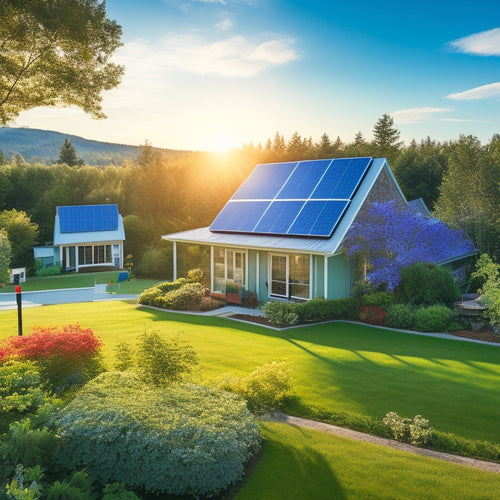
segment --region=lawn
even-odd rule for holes
[[[499,499],[500,475],[481,471],[370,444],[358,442],[316,431],[303,429],[283,424],[265,423],[261,426],[264,442],[262,457],[248,480],[234,500],[278,500],[301,499],[329,500],[360,499],[406,499],[447,500],[451,498],[473,500]]]
[[[294,388],[299,400],[296,410],[312,408],[318,411],[343,412],[381,418],[389,411],[397,411],[400,415],[411,417],[420,414],[429,419],[435,429],[465,437],[500,443],[498,428],[500,414],[500,348],[466,342],[418,336],[347,323],[332,323],[285,330],[279,332],[255,325],[242,324],[228,319],[165,312],[142,308],[126,302],[108,302],[48,306],[23,310],[24,331],[28,333],[33,325],[63,324],[79,322],[82,327],[89,327],[105,341],[104,354],[106,362],[112,367],[115,346],[122,341],[134,343],[137,335],[146,330],[155,330],[168,335],[178,334],[192,345],[200,357],[200,367],[196,374],[198,381],[213,382],[223,373],[245,375],[266,362],[287,359],[292,368],[295,381]],[[17,312],[4,310],[0,315],[0,337],[17,334]]]
[[[28,277],[25,283],[21,283],[22,291],[35,291],[59,289],[92,287],[97,284],[105,284],[116,281],[118,276],[119,272],[115,271],[109,271],[107,272],[81,273],[76,273],[43,277]],[[133,278],[129,281],[123,281],[114,285],[119,293],[134,294],[138,294],[157,283],[158,280]],[[16,291],[14,285],[7,285],[0,288],[0,293],[12,293]]]

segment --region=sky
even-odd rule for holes
[[[422,0],[418,2],[358,0],[302,1],[259,0],[106,0],[108,17],[117,21],[123,28],[122,46],[115,52],[114,61],[125,66],[125,74],[119,87],[103,93],[103,110],[109,118],[96,121],[77,108],[39,108],[22,113],[12,126],[47,129],[108,142],[137,145],[148,143],[161,148],[196,150],[214,150],[241,146],[245,143],[263,144],[278,131],[287,141],[294,132],[318,142],[323,133],[350,143],[358,132],[371,141],[374,123],[385,113],[392,115],[405,143],[430,137],[439,141],[456,140],[462,134],[476,136],[484,143],[500,130],[500,2],[496,0]]]

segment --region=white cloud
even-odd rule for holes
[[[229,19],[225,19],[215,25],[216,28],[224,31],[232,27],[233,24],[231,20]]]
[[[216,41],[209,41],[197,35],[171,33],[158,42],[153,44],[142,41],[128,43],[121,50],[121,63],[125,64],[127,73],[144,76],[153,75],[160,73],[169,73],[174,70],[202,75],[214,75],[245,78],[255,76],[268,69],[295,60],[298,56],[293,47],[293,40],[277,38],[263,42],[249,39],[242,36],[236,36]]]
[[[500,28],[496,28],[494,29],[477,33],[455,40],[448,44],[456,51],[469,54],[487,56],[500,56]]]
[[[402,124],[409,124],[418,122],[434,118],[437,114],[449,111],[449,109],[445,108],[423,107],[417,107],[413,108],[401,110],[391,113],[392,119],[393,117],[395,123]]]
[[[447,98],[455,100],[472,100],[483,99],[492,97],[500,95],[500,81],[495,83],[489,84],[478,87],[473,88],[462,92],[449,94]]]

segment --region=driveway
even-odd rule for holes
[[[138,295],[128,294],[116,294],[106,293],[106,284],[102,284],[86,288],[63,289],[43,291],[22,292],[22,308],[36,307],[44,305],[49,305],[71,303],[118,300],[137,300]],[[0,310],[17,309],[17,300],[16,293],[5,293],[0,295]]]

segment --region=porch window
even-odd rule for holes
[[[310,299],[310,271],[311,259],[310,255],[300,254],[292,254],[288,255],[282,254],[272,254],[270,262],[270,295],[278,297],[289,298]]]
[[[79,265],[88,265],[97,264],[112,263],[111,245],[91,245],[87,246],[79,246],[78,249]]]
[[[246,262],[246,251],[242,249],[236,249],[220,247],[214,247],[213,252],[213,267],[214,271],[213,286],[213,292],[225,293],[226,285],[227,281],[233,282],[241,286],[245,286]]]

